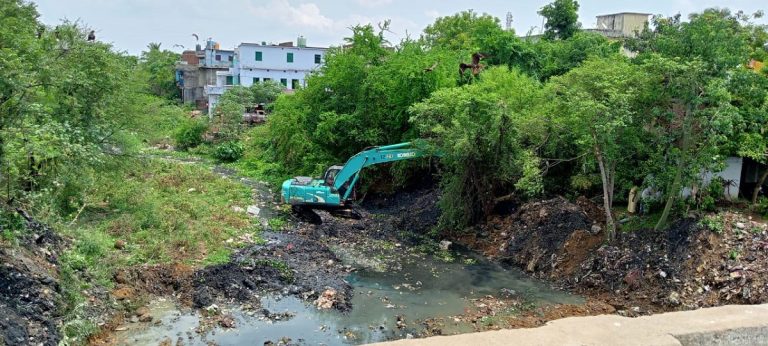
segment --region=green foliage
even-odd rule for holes
[[[239,142],[231,141],[220,144],[216,146],[213,152],[213,157],[217,160],[221,162],[233,162],[239,160],[243,155],[244,149],[243,145]]]
[[[396,50],[388,50],[381,47],[387,42],[370,25],[353,27],[353,35],[349,39],[353,46],[348,49],[332,49],[327,52],[324,66],[307,80],[307,87],[298,91],[293,95],[281,96],[274,104],[273,112],[267,120],[271,141],[258,149],[273,156],[264,161],[280,163],[289,173],[306,175],[319,174],[331,164],[343,162],[350,156],[369,146],[401,142],[413,139],[416,135],[408,121],[408,108],[414,103],[422,100],[440,87],[456,85],[456,74],[459,58],[454,54],[438,50],[428,50],[416,42],[404,41]],[[431,71],[424,70],[432,67]]]
[[[204,140],[203,136],[208,128],[204,122],[200,121],[186,123],[179,128],[174,135],[174,139],[176,146],[179,150],[187,150],[198,146],[203,143]]]
[[[611,212],[613,204],[616,176],[616,167],[626,158],[633,153],[638,145],[641,128],[641,123],[635,119],[635,110],[639,102],[636,97],[642,93],[637,89],[646,85],[645,77],[639,70],[619,56],[615,56],[611,59],[591,59],[562,76],[553,78],[548,85],[553,103],[556,122],[576,140],[572,143],[579,147],[582,152],[590,153],[589,159],[597,164],[603,190],[603,207],[606,212],[607,236],[612,238],[616,227]]]
[[[759,197],[756,204],[754,204],[754,211],[760,215],[765,218],[768,218],[768,197]]]
[[[541,88],[537,82],[517,71],[510,71],[505,68],[496,68],[485,71],[482,79],[474,84],[438,90],[428,99],[411,107],[412,116],[411,121],[419,130],[421,138],[430,138],[445,155],[441,160],[445,170],[441,184],[444,190],[439,204],[443,212],[441,221],[444,228],[455,230],[488,215],[494,207],[494,195],[497,191],[510,190],[519,182],[524,194],[536,193],[540,188],[535,156],[521,149],[520,141],[522,136],[517,131],[532,116],[531,112],[538,106],[542,99]],[[524,166],[527,172],[521,171]]]
[[[652,29],[648,28],[637,39],[628,41],[628,48],[637,50],[641,53],[656,53],[667,57],[694,58],[701,60],[707,66],[707,72],[721,76],[735,67],[746,63],[750,51],[749,36],[749,31],[739,16],[733,14],[727,9],[708,9],[700,13],[694,13],[690,15],[690,21],[683,22],[679,14],[673,17],[666,18],[657,16],[653,18]]]
[[[244,129],[243,120],[243,115],[248,108],[253,108],[260,104],[267,106],[274,102],[281,93],[283,88],[280,83],[273,81],[269,81],[261,83],[256,83],[249,87],[235,86],[225,92],[221,97],[216,106],[215,115],[212,125],[217,133],[219,139],[229,141],[234,140],[241,135]]]
[[[580,28],[580,24],[578,21],[578,13],[579,5],[577,1],[573,0],[555,0],[555,1],[541,8],[537,13],[546,19],[544,37],[547,39],[567,39],[574,35]]]
[[[703,218],[699,222],[699,226],[707,229],[713,232],[718,234],[722,234],[725,229],[725,222],[723,218],[722,214],[716,214],[714,215],[708,215]]]
[[[180,58],[180,54],[170,51],[160,49],[162,43],[151,43],[147,45],[148,51],[143,51],[141,55],[141,71],[145,73],[148,84],[148,91],[154,95],[169,100],[176,100],[180,98],[180,90],[176,83],[175,76],[175,67]]]
[[[472,10],[466,10],[453,15],[439,18],[432,24],[428,25],[424,30],[421,39],[428,47],[444,49],[452,51],[476,51],[486,48],[480,41],[495,37],[502,30],[499,19],[488,14],[484,14],[480,15]]]

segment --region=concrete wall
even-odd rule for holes
[[[732,200],[737,199],[741,183],[741,176],[743,163],[743,159],[740,157],[730,157],[726,159],[726,167],[721,171],[713,173],[714,172],[706,172],[701,175],[702,189],[709,185],[714,177],[719,177],[727,182],[730,181],[733,185],[724,187],[723,192],[723,196],[727,199]],[[691,188],[685,187],[680,194],[684,197],[689,197],[691,194]]]
[[[597,30],[603,30],[619,32],[626,37],[634,37],[636,32],[641,32],[648,21],[649,15],[641,13],[619,13],[615,14],[597,16]]]
[[[201,64],[206,67],[212,67],[227,68],[233,66],[233,62],[229,60],[231,56],[234,60],[234,51],[230,50],[205,49],[205,56]],[[216,55],[220,56],[220,60],[216,60]]]
[[[242,69],[284,70],[300,70],[309,71],[317,68],[321,65],[315,63],[315,55],[320,55],[322,64],[322,59],[325,53],[325,49],[321,48],[310,48],[273,46],[266,46],[245,43],[240,45],[238,49],[239,53],[239,67]],[[255,56],[257,51],[262,53],[262,61],[256,61]],[[293,53],[293,62],[287,62],[287,53]]]

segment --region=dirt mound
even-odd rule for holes
[[[542,278],[557,278],[572,274],[586,258],[602,241],[603,237],[600,225],[593,221],[585,211],[585,207],[571,203],[561,197],[552,199],[524,204],[513,214],[495,216],[487,223],[461,237],[460,242],[467,244],[474,249],[478,249],[486,255],[503,263],[519,267]],[[585,199],[579,202],[589,208],[590,213],[601,210]]]
[[[415,244],[424,241],[429,231],[437,224],[440,214],[437,204],[440,192],[436,189],[422,189],[414,191],[399,192],[393,195],[379,195],[368,198],[355,210],[362,216],[358,219],[335,217],[323,211],[317,211],[322,220],[322,224],[316,225],[302,222],[298,222],[291,231],[299,235],[324,242],[333,242],[328,245],[339,245],[343,244],[355,247],[372,239]]]
[[[58,330],[61,319],[58,309],[58,304],[61,300],[58,279],[57,259],[65,244],[64,240],[57,235],[49,227],[34,220],[23,212],[23,215],[27,220],[26,233],[20,237],[18,247],[0,243],[0,344],[7,345],[32,344],[57,345],[61,337]]]
[[[700,226],[696,219],[682,219],[672,223],[666,230],[656,231],[649,229],[618,233],[614,241],[605,244],[600,222],[602,210],[587,199],[579,199],[575,205],[561,198],[524,204],[513,214],[495,217],[461,237],[460,241],[501,262],[524,269],[534,276],[547,280],[560,287],[610,303],[622,314],[633,315],[664,311],[732,304],[755,304],[768,302],[768,229],[764,223],[753,222],[741,214],[729,212],[717,217],[722,226],[715,232]]]
[[[147,294],[161,296],[175,296],[183,303],[190,305],[192,294],[192,283],[193,270],[190,266],[178,263],[173,264],[145,265],[136,266],[116,272],[114,276],[114,280],[117,284],[115,289],[112,292],[112,296],[118,300],[131,299],[138,296]]]
[[[240,251],[232,257],[232,262],[205,268],[194,274],[193,281],[194,290],[193,299],[195,307],[209,306],[217,297],[242,301],[253,300],[254,295],[267,291],[296,295],[303,299],[314,301],[326,290],[331,289],[335,291],[332,307],[345,312],[351,308],[350,302],[352,287],[343,280],[347,272],[337,257],[325,245],[291,234],[266,233],[262,235],[266,240],[266,244],[251,246]]]

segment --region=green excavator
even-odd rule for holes
[[[407,142],[392,145],[371,147],[352,156],[343,166],[335,165],[328,168],[321,179],[300,176],[285,181],[282,185],[281,201],[291,205],[294,212],[307,222],[320,223],[321,219],[313,210],[317,209],[326,210],[335,216],[359,218],[359,214],[352,209],[351,203],[354,187],[358,180],[362,169],[369,166],[397,161],[413,159],[426,156],[440,156],[439,154],[428,150],[425,146],[411,142]]]

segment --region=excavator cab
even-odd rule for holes
[[[332,187],[334,186],[335,179],[337,175],[343,168],[343,166],[334,165],[334,166],[329,167],[326,171],[323,177],[323,181],[325,185]]]

